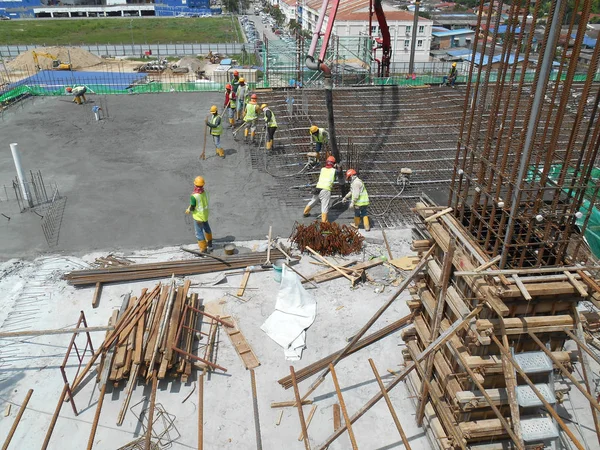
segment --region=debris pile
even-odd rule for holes
[[[20,54],[12,61],[6,64],[7,68],[14,71],[33,70],[37,67],[34,58],[34,52],[38,54],[38,58],[39,66],[43,69],[52,69],[52,60],[57,59],[65,63],[70,63],[73,69],[80,69],[97,65],[104,62],[101,58],[79,47],[39,47],[34,50],[30,50]],[[43,54],[50,55],[54,58],[43,56]]]
[[[295,224],[290,240],[297,245],[300,251],[305,251],[306,247],[309,247],[321,255],[328,256],[340,255],[345,256],[358,252],[362,249],[362,245],[364,238],[358,231],[348,226],[334,223],[315,222],[309,225]]]

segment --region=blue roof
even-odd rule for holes
[[[472,50],[465,48],[460,48],[458,49],[453,50],[449,50],[448,49],[447,54],[453,57],[459,57],[472,54]]]
[[[474,30],[468,29],[454,29],[456,30],[439,31],[435,31],[431,33],[435,37],[460,36],[459,35],[475,34]]]
[[[32,84],[50,90],[55,90],[66,86],[102,84],[110,87],[115,90],[124,90],[138,80],[145,78],[148,74],[135,72],[128,73],[108,72],[90,72],[42,70],[36,74],[12,84],[10,88]]]
[[[498,28],[498,34],[505,34],[508,30],[508,26],[506,25],[500,25]],[[516,34],[521,32],[520,27],[516,27],[514,30],[515,35]],[[492,26],[490,29],[490,32],[493,32],[494,28]]]
[[[583,42],[584,45],[588,47],[595,48],[595,46],[597,42],[597,40],[589,37],[586,35],[584,35]],[[576,34],[574,32],[571,36],[571,38],[576,38]]]
[[[492,57],[491,62],[492,64],[502,61],[502,55],[496,55]],[[474,63],[479,66],[481,58],[481,53],[477,52],[475,55]],[[510,54],[508,58],[508,64],[512,64],[515,63],[515,54]],[[489,64],[489,57],[486,55],[484,55],[482,65],[486,65]],[[468,61],[472,61],[472,55],[464,56],[464,60]],[[520,62],[525,58],[520,56],[517,61]]]

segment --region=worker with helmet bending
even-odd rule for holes
[[[250,98],[250,102],[245,105],[243,119],[245,123],[244,137],[244,141],[247,142],[249,133],[250,134],[251,142],[254,143],[255,139],[256,127],[258,119],[258,114],[260,111],[259,105],[257,103],[257,94],[252,94]]]
[[[274,135],[278,127],[276,119],[274,113],[270,109],[266,103],[260,106],[260,108],[264,114],[264,118],[266,125],[267,136],[266,141],[266,149],[269,150],[273,149],[274,139]]]
[[[239,85],[236,91],[237,104],[236,114],[237,112],[236,120],[240,120],[240,114],[242,114],[244,106],[247,102],[248,89],[245,83],[245,79],[241,76],[239,79]]]
[[[367,209],[368,204],[369,206],[369,199],[367,191],[362,180],[357,176],[357,172],[353,169],[346,170],[346,180],[351,182],[351,186],[350,190],[343,199],[344,204],[350,200],[350,208],[354,208],[354,224],[351,225],[357,229],[360,227],[361,219],[363,219],[365,231],[370,231],[370,224]]]
[[[230,126],[233,127],[235,123],[235,119],[234,118],[237,104],[236,93],[232,88],[232,84],[228,84],[224,87],[226,87],[226,91],[225,98],[224,107],[227,112],[227,115],[229,119]]]
[[[455,89],[455,84],[457,77],[458,73],[457,68],[457,62],[453,62],[450,71],[448,75],[443,77],[443,83],[441,83],[447,85],[445,86],[450,86]]]
[[[319,178],[311,199],[304,209],[304,217],[309,217],[311,208],[320,200],[321,205],[321,222],[328,222],[328,214],[331,198],[331,191],[335,182],[337,173],[337,169],[335,165],[336,161],[335,157],[329,156],[326,161],[326,165],[321,169]]]
[[[205,179],[201,176],[197,176],[194,180],[194,189],[190,197],[190,205],[184,213],[188,214],[192,213],[192,217],[194,222],[195,235],[197,240],[200,251],[204,253],[213,249],[212,244],[212,232],[208,222],[209,216],[209,201],[208,194],[205,189]]]
[[[329,140],[329,134],[327,130],[323,128],[319,128],[317,125],[312,125],[309,130],[312,140],[315,145],[315,152],[317,153],[316,157],[318,158],[323,147],[323,146],[327,144]]]
[[[210,109],[212,116],[211,118],[205,121],[206,125],[210,128],[210,132],[214,142],[216,149],[216,154],[220,157],[224,158],[225,156],[224,150],[221,146],[220,140],[223,130],[222,122],[221,117],[218,113],[218,109],[216,105],[212,105]]]
[[[80,105],[84,103],[86,103],[85,93],[87,92],[87,87],[85,86],[77,86],[73,88],[69,87],[66,88],[66,91],[70,94],[74,95],[73,103],[74,102],[75,102]]]

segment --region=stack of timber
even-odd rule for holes
[[[250,266],[263,264],[267,262],[267,252],[253,252],[224,258],[208,256],[200,259],[181,260],[143,264],[137,264],[99,269],[91,269],[68,272],[64,277],[70,285],[79,286],[91,285],[99,283],[103,284],[107,283],[170,277],[171,275],[180,276],[185,276],[208,273],[226,270],[245,268]],[[272,260],[284,259],[285,255],[279,250],[271,250],[269,255]]]
[[[424,220],[424,225],[432,238],[412,243],[415,249],[423,253],[429,244],[435,249],[422,274],[415,281],[408,304],[414,316],[413,327],[405,330],[402,336],[407,345],[403,352],[405,361],[410,362],[456,321],[465,317],[479,305],[486,305],[466,328],[453,335],[444,345],[417,364],[406,380],[415,400],[417,423],[426,427],[433,449],[510,449],[541,448],[563,436],[582,449],[580,440],[555,411],[558,404],[569,397],[569,391],[580,390],[591,410],[597,432],[600,438],[599,405],[588,383],[590,373],[588,357],[600,361],[585,343],[600,324],[597,314],[579,312],[577,306],[582,299],[598,303],[600,287],[593,274],[599,268],[590,266],[574,266],[567,261],[562,266],[531,269],[497,270],[497,258],[490,258],[452,214],[433,216],[439,210],[420,203],[417,209]],[[555,372],[571,380],[569,387],[554,381]],[[585,381],[580,383],[571,374],[576,363]],[[569,353],[563,349],[567,340],[577,343],[577,350]]]

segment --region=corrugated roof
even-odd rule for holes
[[[493,64],[501,61],[503,55],[496,55],[491,58],[491,63]],[[474,62],[476,65],[480,64],[481,57],[481,53],[477,52],[475,55]],[[512,64],[515,63],[515,54],[510,54],[508,58],[508,64]],[[490,59],[488,55],[484,55],[482,65],[488,65]],[[464,56],[463,59],[470,62],[473,59],[471,54]],[[520,62],[525,58],[520,56],[517,61]]]
[[[369,21],[369,0],[345,0],[339,4],[335,22],[342,21]],[[413,13],[396,9],[389,5],[383,4],[384,13],[388,22],[393,21],[408,21],[412,22],[414,17]],[[318,14],[322,5],[322,0],[307,0],[306,7],[315,10]],[[433,21],[419,16],[419,23],[430,23]],[[332,8],[328,5],[327,16]],[[374,14],[373,16],[374,24],[377,22]]]
[[[446,51],[447,54],[453,57],[459,57],[472,54],[472,50],[465,48],[458,48],[454,50],[450,50]]]
[[[456,29],[454,30],[439,31],[435,31],[431,34],[435,37],[460,36],[459,35],[475,34],[475,30],[467,29]]]

